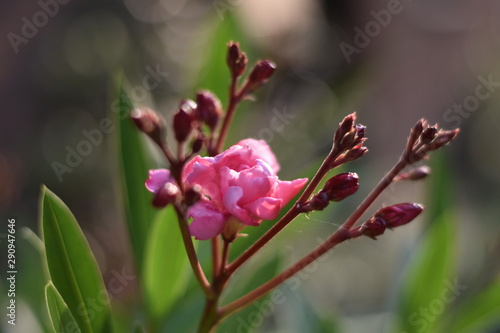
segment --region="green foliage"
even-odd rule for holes
[[[169,206],[158,213],[154,221],[147,240],[147,245],[145,253],[143,278],[144,290],[150,314],[156,322],[162,319],[176,301],[178,301],[180,295],[184,292],[190,271],[190,267],[188,259],[183,243],[177,220],[177,216],[173,207]]]
[[[62,297],[54,286],[50,281],[45,288],[46,297],[46,301],[50,316],[54,331],[60,333],[80,333],[81,331],[73,315],[64,301]]]
[[[152,169],[152,165],[145,151],[144,139],[142,134],[134,127],[132,122],[129,117],[130,112],[133,108],[133,104],[122,85],[120,85],[118,91],[118,104],[119,112],[117,113],[118,133],[118,147],[121,190],[123,197],[123,208],[125,212],[129,235],[131,241],[135,259],[139,268],[143,268],[143,263],[146,240],[154,215],[154,209],[151,204],[151,196],[144,188],[144,182],[148,174],[148,170]]]
[[[444,327],[441,331],[445,332],[464,333],[468,333],[487,332],[487,328],[493,325],[500,325],[500,280],[497,280],[477,295],[459,305],[459,307],[449,314],[445,319],[440,327]]]
[[[250,305],[242,310],[235,313],[221,323],[216,332],[235,332],[237,327],[241,327],[240,331],[251,333],[258,330],[265,318],[271,316],[276,305],[269,300],[269,293],[268,295]],[[272,258],[262,264],[257,268],[251,271],[251,279],[247,274],[247,278],[241,280],[240,286],[235,286],[233,292],[225,298],[230,299],[234,299],[236,295],[241,296],[255,289],[279,273],[282,265],[282,260],[280,255],[274,255]]]
[[[65,204],[47,188],[43,187],[41,194],[41,225],[49,273],[53,284],[60,294],[69,309],[75,316],[76,321],[82,332],[87,333],[109,332],[110,312],[108,295],[105,287],[96,261],[84,236],[75,218]]]

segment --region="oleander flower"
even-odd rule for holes
[[[274,155],[264,140],[245,139],[215,157],[204,157],[196,156],[186,164],[183,173],[183,180],[190,186],[200,188],[201,200],[189,208],[188,215],[193,218],[190,228],[191,235],[203,240],[210,239],[224,232],[229,221],[233,225],[229,227],[234,231],[234,223],[239,223],[239,227],[250,226],[257,226],[264,220],[273,220],[278,216],[280,211],[291,199],[297,195],[307,182],[307,177],[290,181],[280,181],[276,175],[280,167]]]

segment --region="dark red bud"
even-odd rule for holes
[[[134,109],[131,113],[131,118],[138,129],[149,136],[153,141],[160,145],[162,145],[165,139],[165,130],[166,128],[164,120],[158,116],[158,114],[152,110],[146,107],[143,107]]]
[[[428,144],[436,137],[437,131],[437,125],[430,127],[428,127],[425,129],[423,131],[420,138],[421,138],[422,143],[427,144]]]
[[[197,138],[196,138],[192,145],[192,153],[194,154],[198,153],[203,147],[204,141],[204,139],[199,137]]]
[[[321,192],[325,192],[327,194],[330,201],[340,201],[353,194],[358,190],[359,186],[359,179],[357,173],[343,173],[335,176],[330,179],[326,182],[324,187]]]
[[[362,146],[362,144],[359,144],[359,145],[347,151],[344,155],[343,160],[344,162],[348,162],[353,161],[363,156],[368,150],[366,147]]]
[[[310,200],[304,207],[306,211],[311,211],[316,210],[320,211],[327,207],[329,203],[329,197],[327,193],[321,191]]]
[[[365,126],[361,124],[357,124],[355,125],[356,129],[356,135],[358,139],[364,138],[366,130],[366,126]]]
[[[344,136],[352,130],[354,123],[356,119],[356,114],[354,111],[354,113],[347,115],[339,124],[334,136],[334,142],[338,145],[340,145],[340,143]]]
[[[217,125],[220,118],[222,114],[222,108],[220,100],[212,93],[210,91],[202,90],[197,93],[196,102],[197,105],[196,110],[196,116],[200,121],[205,123],[213,131]]]
[[[376,217],[372,217],[366,222],[361,225],[359,230],[361,234],[369,237],[376,240],[376,236],[378,236],[384,233],[387,227],[386,223],[385,221],[381,219]]]
[[[451,141],[458,135],[459,129],[455,129],[450,131],[440,130],[437,134],[433,141],[429,144],[429,150],[434,150],[438,149],[447,144]]]
[[[179,188],[174,184],[170,183],[166,183],[163,187],[159,189],[157,193],[155,195],[152,202],[153,206],[159,208],[166,207],[167,205],[176,201],[179,195]]]
[[[183,142],[187,139],[191,132],[193,127],[192,123],[193,119],[192,116],[185,111],[182,108],[174,115],[173,124],[175,135],[176,140],[179,142]]]
[[[414,181],[423,179],[427,177],[430,173],[431,169],[429,167],[425,166],[420,166],[422,167],[415,168],[409,171],[410,172],[403,173],[399,175],[394,179],[397,180],[410,180]]]
[[[228,45],[227,59],[227,63],[232,75],[236,77],[240,77],[245,70],[248,62],[247,56],[240,50],[239,43],[230,42]]]
[[[257,63],[254,67],[248,78],[244,88],[243,89],[245,94],[249,94],[256,90],[257,88],[266,83],[271,76],[274,72],[277,66],[273,62],[266,60]]]
[[[420,214],[423,210],[423,206],[419,204],[411,203],[400,203],[380,209],[374,216],[375,218],[379,218],[385,221],[388,228],[392,228],[406,224],[410,222]]]
[[[257,83],[262,84],[266,82],[271,76],[274,72],[276,68],[276,65],[272,62],[268,60],[262,60],[264,61],[259,61],[254,67],[251,73],[250,72],[249,80],[253,83]]]
[[[427,125],[427,121],[426,120],[422,118],[415,124],[411,131],[410,135],[408,139],[406,150],[409,152],[413,149],[414,145],[422,133],[425,127],[426,129]]]

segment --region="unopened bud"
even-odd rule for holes
[[[175,184],[168,182],[166,184],[157,191],[154,197],[152,202],[153,206],[157,207],[158,208],[166,207],[168,204],[173,203],[176,201],[179,195],[179,189]]]
[[[357,173],[343,173],[335,176],[330,179],[326,182],[324,187],[322,191],[327,194],[330,201],[340,201],[353,194],[358,190],[359,186],[359,179]]]
[[[329,197],[327,193],[321,191],[316,195],[308,202],[303,207],[305,211],[313,211],[315,210],[320,211],[327,207],[329,203]]]
[[[379,218],[385,221],[388,228],[392,228],[406,224],[410,222],[420,214],[423,210],[423,206],[419,204],[411,203],[401,203],[386,207],[385,207],[376,212],[374,216],[375,218]]]
[[[204,143],[204,139],[200,137],[196,138],[192,145],[192,153],[195,154],[199,152],[202,148]]]
[[[442,130],[439,131],[434,139],[429,145],[429,150],[436,150],[447,144],[451,141],[458,135],[459,129],[455,129],[450,131]]]
[[[138,129],[149,136],[153,141],[160,145],[162,145],[164,141],[165,129],[166,128],[165,123],[163,119],[159,117],[157,113],[150,109],[145,107],[141,107],[133,110],[131,114],[131,118]]]
[[[192,123],[193,119],[192,115],[188,113],[181,108],[178,112],[174,115],[173,124],[175,135],[176,140],[179,142],[183,142],[187,139],[191,132],[193,127]]]
[[[268,60],[264,60],[257,63],[254,67],[248,78],[246,85],[244,89],[247,94],[251,93],[259,87],[267,82],[276,69],[276,65],[272,62]]]
[[[427,177],[430,173],[431,169],[427,166],[420,166],[422,167],[415,168],[409,171],[410,172],[403,173],[399,175],[395,178],[395,181],[404,180],[410,180],[414,181],[423,179]]]
[[[334,136],[334,140],[335,144],[340,145],[340,143],[344,136],[352,130],[356,118],[356,114],[355,112],[351,114],[350,114],[343,118],[343,119],[339,124]]]
[[[436,137],[437,131],[437,125],[430,127],[428,127],[422,131],[421,137],[420,137],[423,144],[428,144]]]
[[[217,125],[222,113],[222,108],[220,100],[212,93],[210,91],[202,90],[197,93],[196,102],[197,105],[196,110],[196,117],[201,121],[208,125],[209,128],[213,131]]]
[[[375,240],[377,235],[378,236],[384,233],[387,227],[386,223],[383,219],[375,217],[372,217],[366,222],[362,224],[359,228],[359,232],[363,235],[367,236]]]
[[[344,155],[342,159],[343,163],[348,162],[350,162],[360,158],[361,157],[369,150],[361,144],[359,144],[359,145],[347,151]]]
[[[245,70],[248,62],[248,59],[245,53],[241,52],[239,45],[239,43],[230,42],[228,45],[227,59],[227,63],[232,75],[236,77],[240,77]]]

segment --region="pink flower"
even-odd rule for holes
[[[262,220],[273,220],[278,216],[280,211],[292,198],[296,196],[306,183],[306,178],[298,179],[291,181],[280,181],[276,175],[280,167],[268,145],[262,140],[247,139],[241,141],[224,152],[214,157],[204,157],[196,156],[185,165],[183,176],[184,181],[191,186],[199,185],[201,189],[202,199],[197,203],[189,208],[188,215],[193,218],[190,228],[190,233],[198,239],[210,239],[223,232],[229,220],[236,220],[243,225],[258,226]]]

